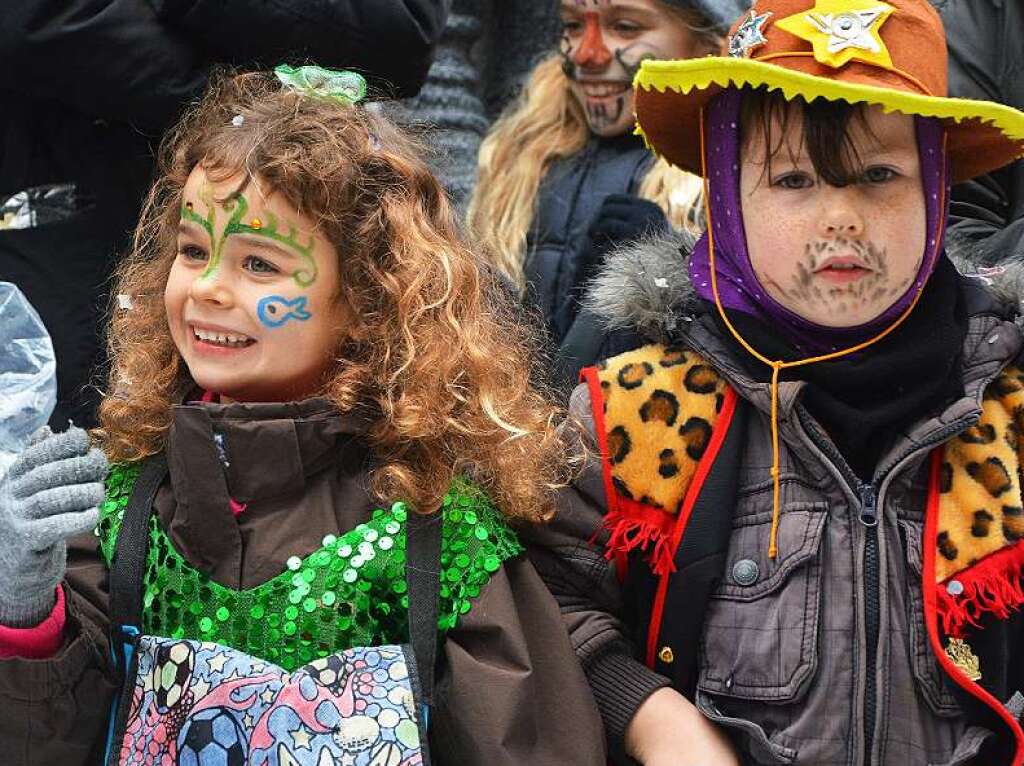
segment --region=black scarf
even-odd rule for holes
[[[808,410],[826,430],[846,460],[861,479],[872,479],[879,459],[897,433],[963,395],[962,351],[967,329],[967,315],[958,272],[946,257],[940,259],[914,311],[899,328],[882,340],[859,353],[827,362],[782,371],[781,380],[807,380],[803,401]],[[753,317],[739,312],[730,312],[729,319],[743,338],[767,358],[793,361],[803,357],[782,337]],[[770,368],[750,356],[732,337],[712,303],[703,304],[718,334],[731,346],[752,378],[762,382],[770,381]]]

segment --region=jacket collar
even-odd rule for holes
[[[681,232],[641,240],[612,252],[588,292],[585,303],[609,331],[627,329],[639,334],[644,342],[661,343],[684,342],[711,361],[741,396],[766,413],[770,408],[769,385],[752,380],[737,357],[733,346],[723,341],[710,318],[699,316],[700,299],[689,280],[687,262],[696,239],[691,233]],[[979,275],[967,260],[968,253],[949,247],[947,254],[963,275],[962,285],[968,309],[968,331],[965,339],[962,371],[965,395],[938,418],[923,424],[905,437],[918,442],[934,429],[978,412],[986,384],[1021,352],[1022,339],[1018,316],[1024,295],[1024,262],[1011,262]],[[779,411],[784,417],[791,413],[805,384],[801,381],[781,382]]]
[[[174,487],[190,497],[176,499],[197,502],[196,489],[201,487],[201,497],[224,499],[228,496],[242,503],[302,490],[306,476],[322,470],[334,460],[340,441],[365,433],[369,420],[365,413],[340,414],[326,399],[310,399],[305,401],[284,403],[181,404],[174,407],[167,445],[168,460]]]

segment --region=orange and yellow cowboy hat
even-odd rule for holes
[[[963,181],[996,169],[1024,155],[1024,113],[1008,106],[985,101],[947,97],[947,51],[943,26],[937,12],[924,0],[760,0],[733,25],[721,55],[695,59],[667,61],[645,60],[635,78],[637,131],[655,153],[687,171],[701,174],[700,123],[702,108],[723,88],[749,86],[781,90],[788,100],[801,95],[808,101],[818,98],[882,106],[885,110],[938,118],[945,123],[953,182]]]

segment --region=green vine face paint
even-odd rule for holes
[[[307,287],[315,281],[317,274],[316,261],[312,258],[313,240],[312,234],[306,244],[299,242],[295,224],[280,225],[277,216],[268,210],[265,219],[255,215],[246,220],[250,205],[242,192],[233,195],[219,205],[229,216],[226,225],[221,232],[216,229],[216,218],[218,205],[210,192],[209,183],[200,188],[200,197],[207,211],[205,216],[198,214],[192,201],[186,200],[182,207],[182,220],[200,225],[211,239],[211,256],[203,276],[208,277],[213,274],[220,262],[222,250],[229,236],[241,234],[252,234],[270,239],[292,250],[304,259],[305,264],[292,273],[292,277],[299,287]]]
[[[343,310],[337,299],[338,278],[337,248],[279,194],[260,195],[260,183],[242,184],[242,176],[213,180],[197,165],[184,187],[176,255],[163,296],[171,334],[196,384],[231,401],[287,401],[315,394],[340,341],[339,328],[344,326]]]

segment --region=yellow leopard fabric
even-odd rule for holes
[[[650,345],[613,358],[596,366],[603,400],[605,435],[613,483],[619,495],[673,514],[677,514],[722,408],[727,384],[702,357],[685,348]],[[941,475],[935,577],[939,584],[972,567],[975,563],[1024,539],[1024,512],[1022,500],[1021,460],[1024,447],[1024,372],[1009,367],[986,388],[980,423],[946,442]]]
[[[700,356],[684,348],[650,345],[613,358],[596,366],[603,399],[606,445],[611,465],[612,483],[622,496],[673,514],[677,513],[700,460],[709,444],[714,424],[723,406],[726,383]]]
[[[985,557],[1024,540],[1024,514],[1021,491],[1021,459],[1024,440],[1024,376],[1018,368],[1008,368],[986,388],[981,419],[978,424],[950,440],[946,445],[939,484],[940,493],[935,576],[940,583],[972,566]]]

